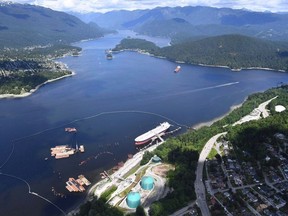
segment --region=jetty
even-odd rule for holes
[[[66,183],[66,189],[70,192],[84,192],[85,190],[84,186],[83,185],[89,186],[91,183],[91,182],[87,180],[84,176],[85,175],[80,175],[79,174],[78,179],[71,178],[70,177]]]
[[[61,146],[56,146],[50,149],[51,151],[51,156],[55,157],[56,159],[67,158],[71,156],[69,155],[73,155],[75,153],[75,149],[72,148],[67,145],[59,145]]]
[[[76,142],[76,146],[77,147],[73,148],[67,145],[61,145],[50,148],[51,152],[51,156],[57,158],[55,159],[67,158],[76,153],[76,152],[80,152],[83,153],[85,151],[84,146],[85,145],[80,145],[79,149],[78,147],[77,140]],[[76,135],[77,129],[74,127],[68,127],[64,129],[66,131],[64,132],[73,133],[75,135]]]

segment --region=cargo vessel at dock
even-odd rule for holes
[[[147,143],[152,140],[155,139],[156,139],[162,135],[163,135],[164,132],[169,129],[171,125],[167,122],[164,122],[160,124],[160,125],[153,129],[135,138],[135,144],[137,145],[141,145]]]

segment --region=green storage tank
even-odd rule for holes
[[[150,176],[145,176],[143,177],[142,178],[140,184],[142,189],[147,190],[152,190],[154,185],[154,179]]]
[[[155,154],[152,158],[152,162],[156,163],[161,162],[161,158],[156,155]]]
[[[140,204],[141,197],[139,193],[137,192],[131,192],[127,195],[126,202],[128,206],[128,207],[133,208],[137,208]]]

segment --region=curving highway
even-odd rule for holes
[[[213,146],[217,139],[221,136],[226,134],[228,132],[222,132],[224,133],[220,133],[214,136],[206,143],[199,156],[197,168],[196,173],[196,179],[194,185],[197,198],[197,204],[199,207],[201,211],[202,215],[209,216],[211,215],[208,207],[206,201],[206,196],[205,187],[203,181],[202,182],[203,177],[203,173],[204,165],[205,161]]]

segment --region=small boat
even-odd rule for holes
[[[180,72],[181,68],[182,67],[178,65],[175,69],[174,72],[176,73]]]
[[[109,52],[106,56],[106,57],[108,60],[112,60],[113,58],[112,54],[110,53]]]
[[[77,132],[77,130],[74,126],[74,128],[68,128],[70,127],[64,129],[66,130],[64,131],[69,132]]]
[[[80,55],[78,51],[74,51],[72,54],[73,57],[78,57]]]

